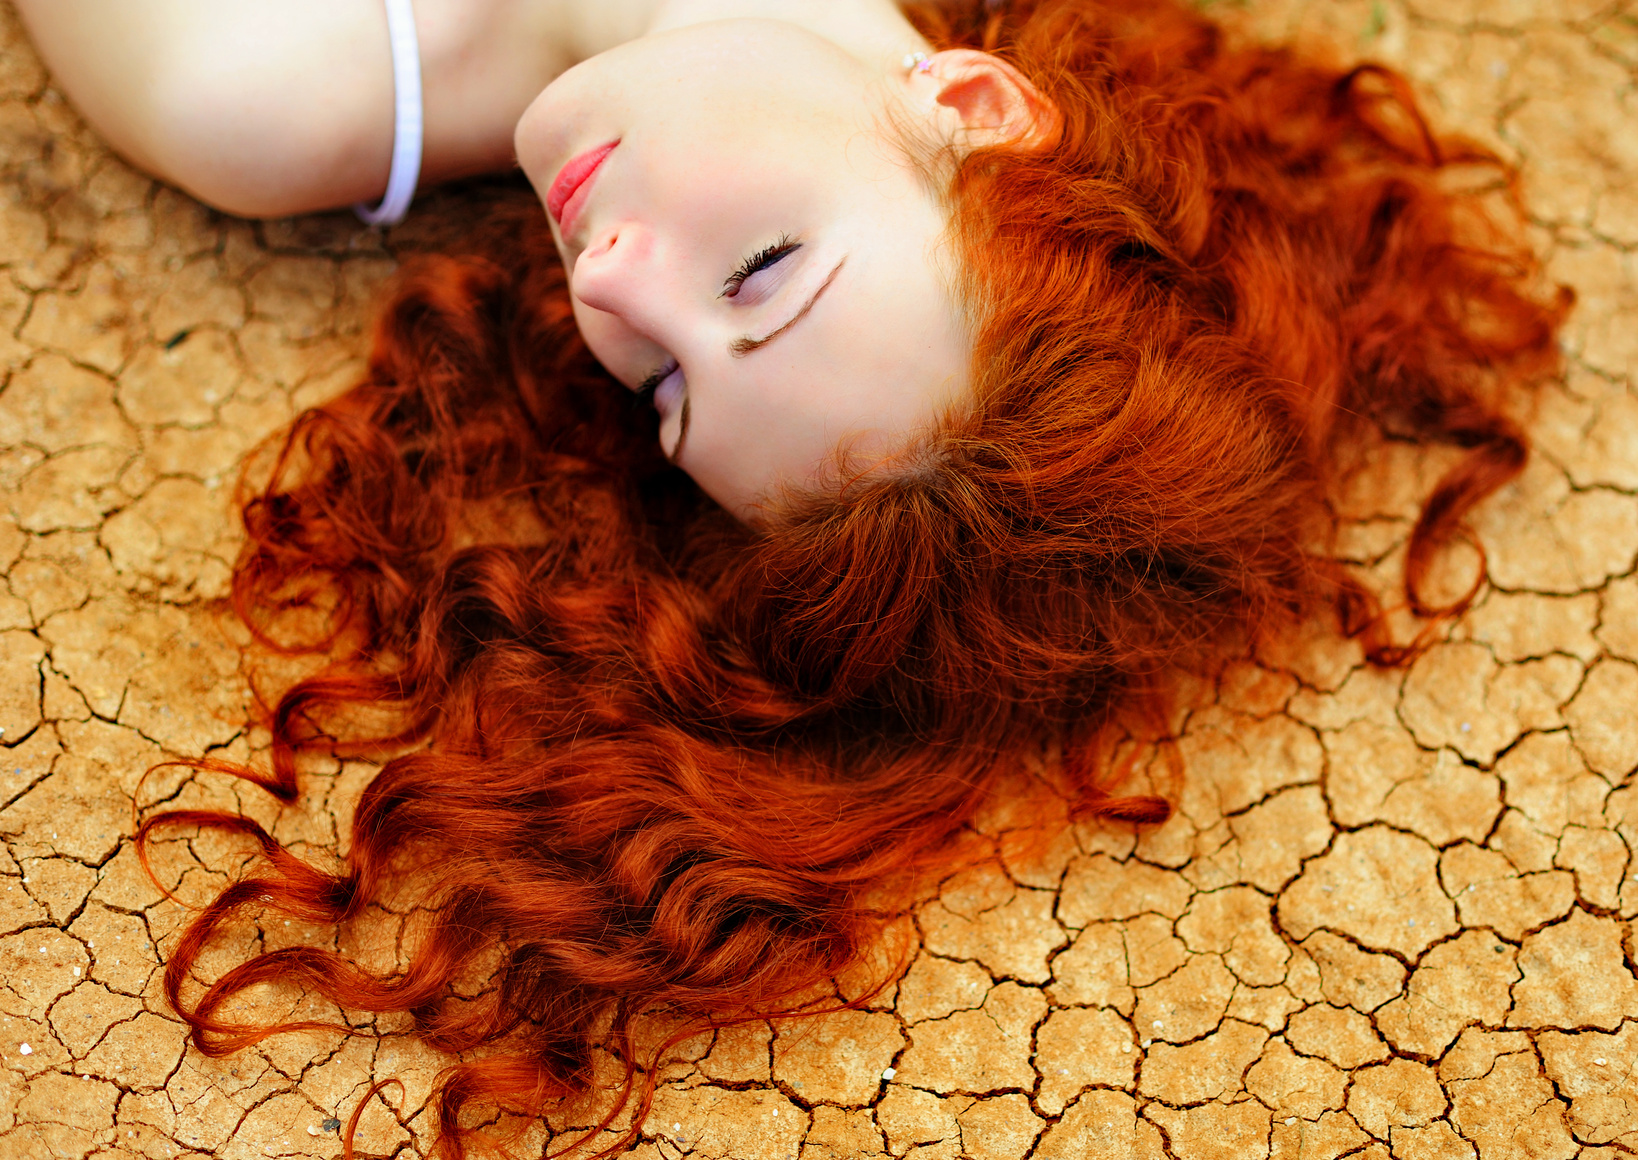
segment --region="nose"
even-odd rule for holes
[[[657,297],[663,281],[657,277],[659,261],[658,247],[654,235],[640,224],[630,222],[605,228],[576,259],[570,283],[571,294],[592,309],[620,316],[638,326],[658,308]]]

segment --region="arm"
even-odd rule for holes
[[[393,146],[393,81],[385,12],[379,0],[18,0],[18,9],[58,85],[115,150],[143,169],[232,214],[262,218],[343,206],[382,195]],[[572,61],[562,32],[562,6],[533,0],[415,0],[425,95],[426,137],[422,184],[512,165],[512,131],[522,110],[546,83]]]

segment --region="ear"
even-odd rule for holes
[[[950,140],[971,148],[1010,143],[1027,147],[1043,143],[1054,135],[1059,121],[1056,108],[1021,72],[998,57],[977,50],[959,49],[938,52],[912,71],[908,79],[917,96],[943,107],[940,120],[950,121]]]

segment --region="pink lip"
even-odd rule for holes
[[[545,201],[548,212],[559,224],[562,234],[567,238],[587,198],[594,175],[619,142],[615,141],[591,149],[573,158],[561,169],[548,190]]]

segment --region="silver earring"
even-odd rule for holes
[[[932,64],[926,53],[916,51],[905,55],[900,63],[905,69],[926,73],[931,70]]]

